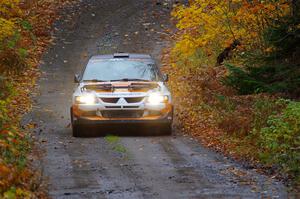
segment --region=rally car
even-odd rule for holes
[[[150,55],[142,54],[117,53],[109,55],[99,55],[91,57],[81,75],[75,75],[74,79],[77,84],[73,96],[71,111],[71,122],[74,137],[79,137],[86,136],[90,133],[86,129],[89,127],[97,126],[101,130],[101,126],[108,126],[125,127],[129,125],[135,125],[150,129],[161,134],[172,134],[173,109],[172,100],[170,92],[165,84],[168,80],[168,75],[162,75],[154,60]]]

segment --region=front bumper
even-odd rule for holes
[[[165,124],[167,125],[172,123],[172,119],[165,118],[153,120],[145,120],[127,119],[118,119],[108,120],[110,119],[104,120],[100,120],[83,117],[84,118],[77,118],[77,120],[74,120],[74,124],[87,125],[161,125]]]
[[[99,116],[95,115],[89,116],[85,116],[78,108],[73,106],[71,109],[71,115],[72,123],[76,125],[109,125],[107,126],[114,125],[139,125],[143,126],[147,125],[151,126],[162,125],[168,125],[172,124],[173,120],[173,106],[169,105],[162,113],[161,115],[151,116],[151,115],[138,118],[106,118]]]

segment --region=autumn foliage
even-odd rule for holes
[[[163,58],[164,68],[171,76],[170,86],[175,97],[177,124],[182,131],[198,138],[206,145],[240,160],[244,160],[254,165],[260,164],[267,171],[278,177],[299,181],[300,171],[299,137],[300,119],[296,113],[300,106],[298,101],[300,82],[299,59],[300,51],[299,47],[300,25],[300,7],[298,1],[280,0],[255,1],[239,0],[191,0],[188,5],[175,6],[172,14],[178,30],[175,40],[175,45],[165,53]]]
[[[51,40],[50,33],[52,24],[56,18],[58,9],[71,2],[60,0],[0,0],[0,198],[44,198],[46,197],[41,188],[39,173],[32,170],[32,166],[30,160],[28,160],[28,154],[32,156],[33,142],[29,132],[35,125],[30,123],[20,127],[20,120],[31,108],[31,102],[30,95],[34,89],[36,80],[39,75],[38,63],[43,52]]]
[[[290,13],[291,11],[288,1],[284,0],[272,1],[256,1],[236,0],[230,1],[212,0],[195,0],[190,2],[190,6],[187,7],[183,6],[177,7],[173,13],[173,15],[178,21],[177,28],[183,32],[180,36],[173,51],[175,53],[186,55],[190,55],[194,54],[196,50],[203,50],[206,55],[216,54],[236,40],[239,40],[243,48],[242,50],[257,48],[261,50],[271,50],[269,49],[265,49],[265,45],[263,37],[263,33],[269,25],[273,23],[274,19],[278,19]]]

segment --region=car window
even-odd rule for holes
[[[87,66],[83,74],[82,81],[91,80],[99,80],[106,81],[122,79],[141,79],[151,81],[158,81],[159,77],[157,69],[154,63],[148,62],[129,60],[100,60],[102,61],[96,60],[98,61],[91,61]]]

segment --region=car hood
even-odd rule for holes
[[[108,94],[129,93],[143,94],[153,92],[169,93],[168,89],[167,88],[164,84],[163,82],[142,82],[138,81],[140,82],[111,82],[89,83],[80,83],[76,90],[74,94],[78,94],[86,92],[94,93],[97,95]]]

